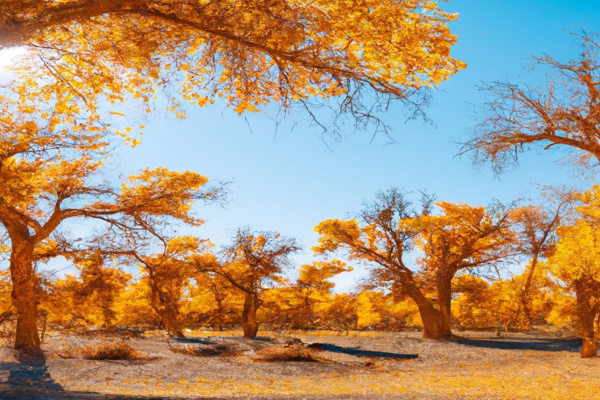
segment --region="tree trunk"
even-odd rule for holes
[[[258,293],[246,293],[245,296],[242,315],[242,320],[243,334],[245,338],[252,339],[256,337],[258,330],[257,316],[257,312],[259,305]]]
[[[444,274],[438,279],[437,286],[437,302],[439,306],[439,310],[441,314],[441,329],[444,336],[443,339],[447,339],[452,336],[451,329],[451,282],[452,278],[445,276],[448,274]]]
[[[178,323],[176,319],[176,316],[169,312],[165,310],[161,314],[160,316],[164,326],[168,333],[176,337],[181,338],[186,338]]]
[[[539,257],[539,253],[537,251],[533,257],[531,263],[523,290],[519,293],[519,298],[522,308],[525,319],[524,321],[527,329],[532,329],[531,303],[531,295],[530,290],[533,283],[533,279],[536,267],[537,267]]]
[[[444,315],[444,312],[435,308],[431,302],[425,297],[413,281],[408,281],[404,283],[405,293],[416,302],[420,314],[424,329],[423,336],[425,338],[440,340],[445,340],[451,337],[450,320],[448,315]]]
[[[112,328],[114,324],[114,322],[116,315],[112,308],[112,301],[107,301],[101,308],[104,322],[103,325],[106,328]]]
[[[40,352],[40,340],[37,329],[37,314],[36,277],[32,260],[33,248],[27,245],[23,246],[17,246],[13,245],[10,260],[10,268],[12,283],[12,296],[13,304],[17,311],[17,323],[14,348],[20,350],[32,353],[36,353]]]
[[[424,330],[423,337],[426,338],[438,340],[446,340],[451,337],[451,332],[450,327],[441,311],[436,309],[430,304],[428,306],[419,308]]]
[[[215,320],[214,325],[215,329],[219,331],[223,331],[225,308],[223,304],[223,297],[216,290],[215,286],[213,286],[213,294],[215,301],[217,305],[215,312]]]
[[[168,295],[160,290],[156,284],[152,281],[153,277],[150,275],[152,298],[151,304],[153,308],[160,318],[165,329],[169,334],[179,338],[186,338],[177,320],[177,308],[167,299]]]
[[[598,348],[596,339],[594,337],[594,326],[595,312],[592,308],[590,303],[592,296],[592,288],[589,283],[585,279],[575,280],[575,291],[577,299],[577,310],[578,334],[584,341],[582,347],[581,354],[581,358],[596,357],[598,353]]]
[[[593,338],[584,338],[583,345],[582,343],[581,357],[584,358],[596,357],[598,354],[598,346],[597,341]]]

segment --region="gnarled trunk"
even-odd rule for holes
[[[18,246],[13,244],[10,260],[10,268],[12,284],[12,297],[13,303],[17,311],[17,323],[14,348],[16,349],[34,353],[40,352],[40,340],[37,328],[37,314],[36,277],[32,259],[33,249],[30,245]]]
[[[438,340],[446,340],[451,337],[451,330],[449,324],[441,311],[436,309],[430,304],[430,305],[419,309],[424,329],[423,337],[426,338]]]
[[[245,296],[242,314],[242,322],[243,334],[245,338],[251,339],[256,337],[258,330],[257,316],[257,312],[259,305],[258,293],[251,292],[245,294]]]
[[[405,293],[415,301],[419,310],[424,330],[423,337],[438,340],[445,340],[451,337],[450,319],[449,314],[450,310],[436,309],[429,299],[426,298],[414,282],[410,281],[404,283],[404,287]]]

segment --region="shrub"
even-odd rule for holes
[[[292,345],[290,346],[273,346],[267,347],[256,352],[255,355],[256,359],[260,361],[271,362],[298,361],[320,361],[314,354],[312,350],[301,345]]]
[[[96,345],[85,345],[80,351],[83,358],[93,360],[126,360],[140,358],[142,357],[139,352],[129,345],[123,342],[116,342],[118,343],[104,341]]]

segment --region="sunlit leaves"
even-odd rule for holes
[[[338,220],[327,220],[320,223],[314,230],[321,235],[319,238],[319,246],[313,249],[318,252],[322,253],[330,251],[334,251],[338,248],[340,244],[345,242],[349,243],[359,239],[361,232],[357,220],[344,221]]]
[[[597,226],[600,219],[599,207],[600,203],[600,186],[596,185],[592,188],[576,197],[581,202],[577,210],[583,217],[576,220],[574,224],[563,226],[558,229],[559,239],[555,252],[550,259],[550,265],[554,274],[569,283],[582,278],[590,278],[600,282],[600,231]]]
[[[510,253],[514,235],[510,228],[507,211],[500,206],[495,209],[488,210],[484,207],[476,207],[461,203],[439,202],[435,204],[441,209],[441,215],[429,215],[421,217],[422,234],[418,236],[416,242],[419,248],[424,251],[425,257],[421,261],[425,270],[438,274],[440,270],[448,270],[451,276],[460,269],[489,266],[504,260]]]
[[[600,232],[596,226],[580,219],[576,221],[575,225],[560,227],[559,232],[560,238],[555,253],[550,259],[550,264],[552,272],[566,282],[571,282],[583,278],[589,278],[600,281]]]
[[[156,1],[78,2],[76,7],[46,3],[22,5],[10,28],[31,50],[17,71],[22,77],[17,87],[35,89],[37,101],[56,104],[58,120],[63,123],[83,117],[97,118],[100,113],[99,100],[114,104],[136,99],[145,110],[157,92],[164,92],[178,111],[177,93],[186,100],[202,106],[221,97],[238,112],[256,111],[271,101],[286,109],[292,104],[314,98],[341,97],[342,108],[358,118],[361,110],[369,110],[364,95],[371,91],[383,94],[386,99],[410,99],[405,105],[418,108],[422,105],[417,93],[420,88],[438,84],[466,66],[449,55],[457,37],[450,32],[447,24],[457,16],[440,10],[435,2],[420,0],[399,3],[395,0],[350,2],[345,0],[304,2],[279,0],[199,2],[195,1]],[[7,14],[17,13],[16,5],[9,2],[2,6]]]
[[[137,208],[150,215],[169,215],[181,219],[187,223],[198,225],[203,221],[189,216],[191,206],[194,199],[203,198],[209,199],[217,194],[217,192],[200,193],[200,188],[207,183],[208,179],[200,174],[187,171],[183,173],[173,172],[162,167],[154,170],[144,169],[140,174],[131,176],[122,186],[122,192],[119,200],[120,204],[133,210]]]

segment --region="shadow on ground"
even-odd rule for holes
[[[403,354],[386,352],[363,350],[356,348],[351,348],[339,346],[331,344],[319,343],[314,343],[307,346],[309,348],[323,350],[336,353],[348,354],[349,355],[361,357],[383,358],[394,359],[413,359],[418,358],[418,354]],[[213,337],[212,339],[196,338],[178,338],[171,336],[170,339],[176,342],[190,344],[213,345],[217,344],[224,338]],[[251,341],[270,342],[274,343],[274,340],[268,337],[256,337]],[[248,341],[248,339],[240,338],[226,338],[229,340]]]
[[[582,339],[530,339],[530,338],[522,340],[516,339],[477,339],[458,337],[456,341],[457,343],[469,346],[507,350],[526,350],[549,351],[561,351],[580,352],[582,344]]]
[[[418,358],[418,354],[405,354],[386,352],[363,350],[356,348],[351,348],[343,347],[331,344],[317,343],[307,346],[310,348],[316,348],[331,352],[346,354],[361,357],[385,358],[392,359],[414,359]]]
[[[166,399],[163,397],[152,397],[121,395],[108,395],[95,392],[85,392],[69,391],[65,389],[51,377],[44,356],[34,359],[17,356],[17,362],[10,362],[0,363],[0,369],[3,373],[0,374],[0,399],[16,399],[20,400],[39,399],[78,399],[85,400],[92,399],[135,400]],[[171,397],[168,399],[176,399]]]

